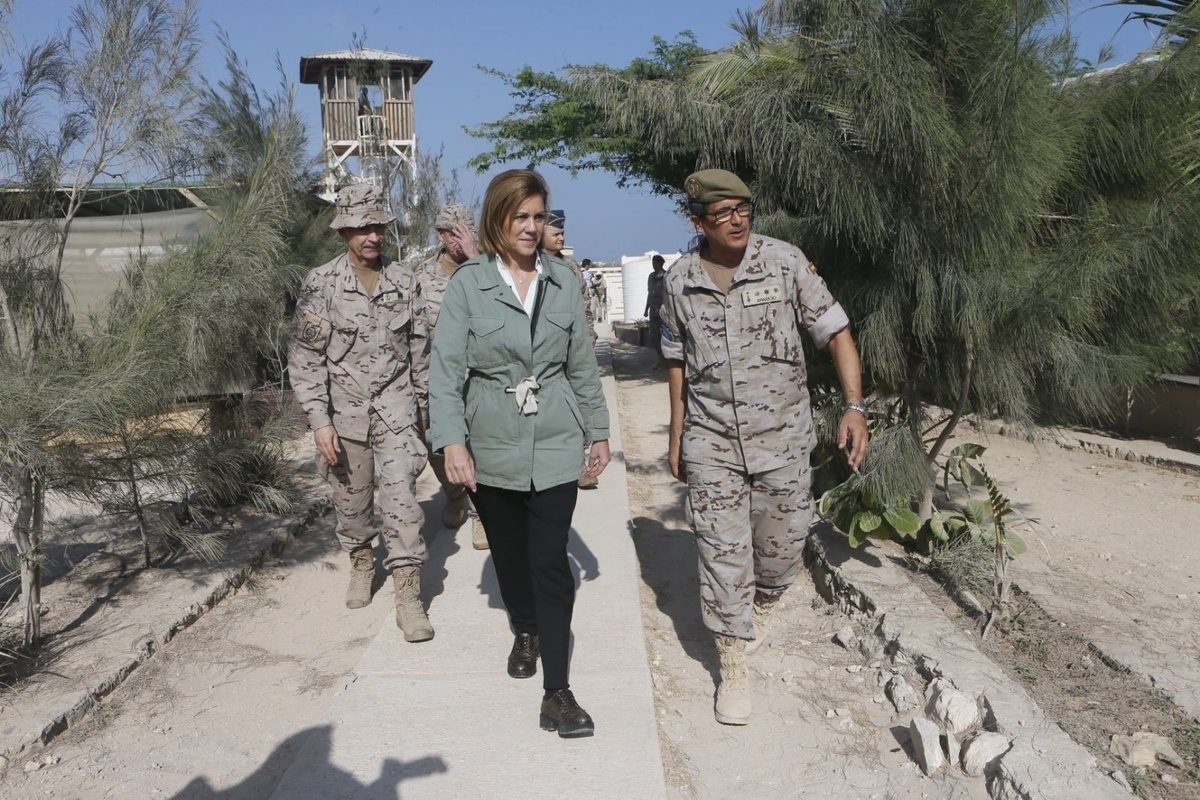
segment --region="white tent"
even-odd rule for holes
[[[621,319],[626,322],[633,322],[646,316],[644,312],[648,294],[648,277],[653,271],[652,260],[655,255],[662,255],[665,260],[665,266],[668,270],[681,257],[682,253],[661,254],[656,251],[649,251],[639,256],[621,256],[621,267],[623,306]]]

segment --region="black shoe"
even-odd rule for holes
[[[521,679],[533,677],[537,671],[537,662],[539,654],[539,643],[537,634],[517,633],[512,648],[508,657],[507,668],[509,677]]]
[[[550,698],[542,701],[540,709],[540,725],[543,730],[556,731],[561,738],[585,737],[594,735],[594,724],[592,718],[577,703],[570,689],[562,689],[554,692]]]

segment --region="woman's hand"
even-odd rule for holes
[[[598,477],[610,461],[611,457],[609,446],[607,440],[600,440],[593,442],[590,446],[583,477],[592,478]]]
[[[447,479],[455,484],[464,486],[473,492],[477,490],[473,458],[465,445],[453,444],[443,447],[444,468]]]

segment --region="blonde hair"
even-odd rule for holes
[[[479,232],[479,245],[481,250],[490,257],[503,256],[505,232],[518,207],[529,197],[540,195],[548,206],[549,202],[548,187],[543,177],[535,171],[526,169],[513,169],[497,174],[488,185],[482,205]]]

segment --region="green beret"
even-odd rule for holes
[[[696,204],[703,205],[730,198],[751,199],[751,193],[745,183],[736,175],[726,170],[718,169],[708,169],[693,173],[686,180],[684,186],[690,205]]]

